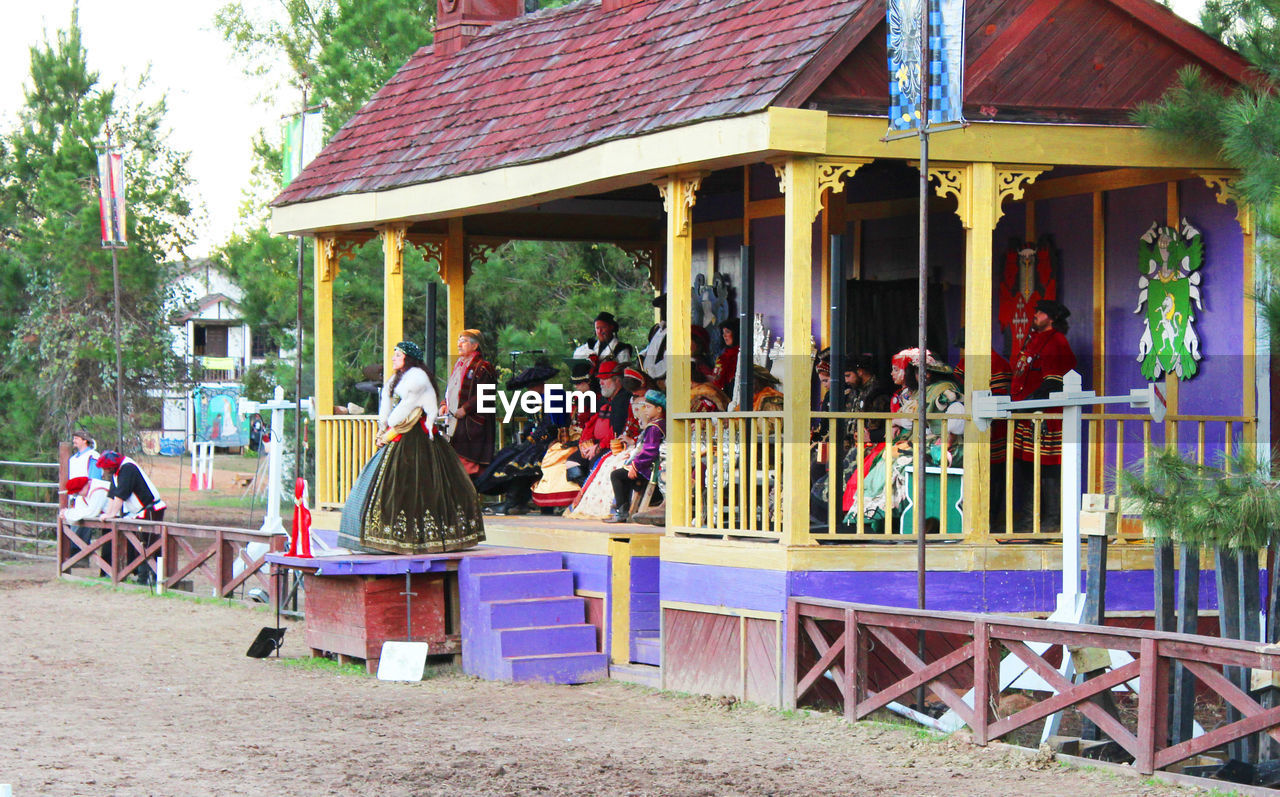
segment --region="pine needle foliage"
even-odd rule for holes
[[[1280,489],[1268,476],[1255,453],[1246,449],[1223,458],[1216,466],[1200,465],[1185,459],[1174,449],[1157,452],[1141,467],[1120,472],[1121,489],[1128,498],[1139,506],[1148,529],[1156,538],[1203,547],[1255,551],[1274,544],[1280,531]]]

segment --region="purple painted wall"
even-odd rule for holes
[[[790,572],[664,562],[661,566],[662,600],[763,611],[784,612],[788,596],[804,597],[901,607],[916,607],[917,591],[915,571],[804,571]],[[930,571],[926,579],[926,604],[929,609],[994,613],[1052,612],[1062,585],[1060,571],[995,570],[991,571]],[[1153,574],[1151,570],[1108,571],[1106,606],[1109,611],[1152,611],[1153,602]],[[1214,570],[1203,570],[1200,577],[1200,608],[1209,612],[1217,608]],[[1085,588],[1085,573],[1081,573],[1081,589]]]

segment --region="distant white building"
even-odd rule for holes
[[[162,428],[159,435],[167,454],[178,444],[184,451],[193,440],[212,441],[221,446],[246,445],[248,424],[234,411],[245,374],[253,365],[262,363],[270,356],[289,356],[275,347],[266,332],[258,334],[242,318],[239,307],[244,293],[226,273],[207,258],[192,261],[180,272],[174,287],[174,304],[169,314],[175,353],[187,363],[196,386],[190,393],[172,393],[165,396]]]

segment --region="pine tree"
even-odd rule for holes
[[[169,293],[169,262],[192,238],[186,156],[173,150],[165,140],[163,100],[149,105],[128,105],[114,88],[101,87],[82,43],[77,12],[73,9],[69,27],[31,50],[31,71],[18,127],[0,138],[0,353],[0,402],[10,410],[0,430],[0,448],[15,457],[48,449],[78,424],[98,428],[109,445],[123,445],[115,438],[115,352],[112,333],[113,284],[110,253],[101,248],[96,187],[96,153],[109,125],[126,162],[129,248],[120,252],[122,344],[127,427],[156,425],[154,392],[178,379],[180,362],[173,356],[164,312]]]

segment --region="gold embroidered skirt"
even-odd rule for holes
[[[429,437],[420,423],[415,423],[409,430],[387,445],[379,463],[362,512],[361,543],[364,547],[397,554],[442,553],[471,547],[485,540],[480,500],[451,445],[441,436]]]

